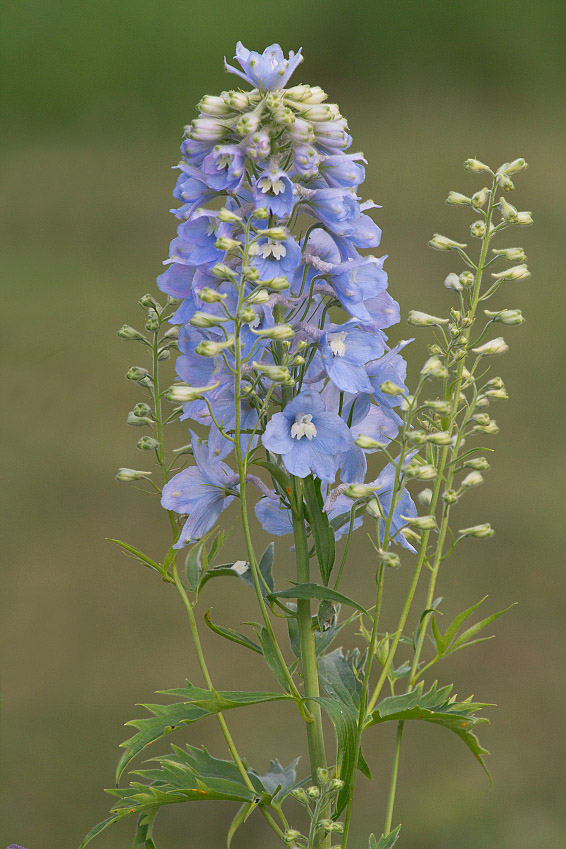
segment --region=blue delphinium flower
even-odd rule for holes
[[[316,393],[305,391],[296,396],[283,410],[272,417],[268,423],[262,438],[263,445],[268,451],[280,455],[288,472],[301,478],[307,477],[311,472],[322,480],[330,482],[334,481],[337,468],[336,457],[354,444],[347,424],[334,413],[327,412],[322,398]]]
[[[279,44],[274,44],[266,48],[262,54],[248,50],[238,41],[236,48],[235,58],[239,63],[243,70],[241,71],[228,64],[225,59],[225,68],[253,85],[265,90],[278,90],[284,87],[295,69],[302,61],[301,48],[296,55],[292,50],[289,54],[289,59],[286,60]]]

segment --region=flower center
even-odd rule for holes
[[[263,176],[258,182],[258,186],[264,194],[269,193],[273,194],[277,196],[285,190],[285,186],[283,181],[279,176],[275,177]]]
[[[330,333],[327,336],[329,346],[333,355],[343,357],[345,353],[346,349],[345,341],[347,336],[347,332],[341,331],[342,332]]]
[[[291,437],[299,440],[305,435],[310,442],[317,434],[317,430],[315,425],[312,421],[312,415],[308,414],[296,413],[295,420],[291,428]]]
[[[268,239],[268,241],[260,247],[260,252],[264,259],[268,259],[272,256],[276,261],[286,256],[286,247],[280,242]]]

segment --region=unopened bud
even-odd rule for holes
[[[436,529],[437,525],[435,516],[431,515],[426,516],[408,517],[403,515],[400,517],[412,527],[421,530],[429,530]]]
[[[211,272],[216,279],[225,280],[236,281],[236,274],[233,270],[223,263],[217,263],[212,267]]]
[[[464,163],[464,168],[469,171],[473,173],[488,172],[493,173],[489,167],[480,161],[473,158],[468,158]]]
[[[526,279],[531,276],[527,266],[524,263],[519,265],[515,266],[498,273],[492,273],[492,278],[499,280],[510,280],[514,281]]]
[[[433,356],[426,361],[420,372],[423,377],[433,377],[443,379],[448,378],[448,371],[442,362],[438,357]]]
[[[224,116],[230,114],[231,110],[223,98],[219,96],[205,95],[198,104],[197,108],[198,108],[200,112],[213,116]]]
[[[260,220],[265,220],[269,218],[269,210],[264,207],[257,207],[253,214],[253,217]]]
[[[258,113],[254,111],[241,116],[236,126],[236,131],[238,134],[243,136],[255,132],[259,127],[261,119]]]
[[[148,311],[148,315],[145,322],[145,327],[148,331],[153,332],[157,331],[160,325],[158,316],[155,310],[151,309]]]
[[[490,424],[491,419],[488,413],[480,413],[478,414],[474,414],[471,418],[471,420],[482,426],[486,426]]]
[[[501,173],[510,176],[520,172],[526,169],[528,165],[524,158],[521,157],[516,159],[509,163],[505,163],[499,167],[497,174]]]
[[[131,426],[138,427],[146,426],[154,424],[154,420],[147,416],[140,416],[135,414],[134,411],[129,411],[127,418],[127,424]]]
[[[292,843],[298,839],[302,836],[300,832],[295,829],[287,829],[284,833],[284,841],[288,843]]]
[[[507,325],[521,325],[525,320],[520,310],[516,309],[506,309],[499,311],[494,311],[484,310],[485,314],[493,319],[494,322],[498,322]]]
[[[286,290],[290,285],[288,279],[284,276],[278,276],[266,281],[262,281],[262,285],[263,285],[276,292]]]
[[[494,420],[490,420],[489,424],[485,426],[477,425],[472,428],[474,433],[482,433],[488,435],[495,435],[499,432],[499,428]]]
[[[120,468],[116,474],[115,478],[119,481],[124,481],[126,482],[144,479],[149,475],[151,475],[151,472],[136,470],[129,468]]]
[[[486,471],[490,469],[490,465],[486,458],[481,457],[467,459],[463,462],[463,466],[472,469],[476,471]]]
[[[365,498],[373,494],[380,486],[373,486],[361,484],[350,484],[344,491],[344,495],[354,500]]]
[[[471,199],[472,206],[477,209],[483,208],[488,199],[490,194],[490,190],[485,187],[473,195]]]
[[[260,276],[258,269],[252,266],[245,266],[241,269],[245,280],[248,282],[254,283],[258,281]]]
[[[425,488],[419,493],[417,497],[420,503],[425,507],[429,507],[432,501],[433,495],[433,491],[429,488]]]
[[[173,403],[177,403],[182,404],[191,402],[201,397],[205,393],[217,388],[220,384],[218,383],[209,386],[193,387],[186,384],[175,384],[168,388],[164,395],[167,400]]]
[[[255,321],[258,317],[257,313],[250,307],[246,305],[238,314],[238,318],[241,322],[249,324]]]
[[[516,248],[496,249],[492,249],[494,254],[508,261],[521,263],[525,262],[527,258],[523,248],[518,247]]]
[[[461,487],[469,488],[477,486],[483,483],[484,479],[479,471],[471,471],[461,482]]]
[[[233,251],[242,248],[242,244],[237,240],[224,236],[222,236],[217,239],[215,243],[215,247],[219,250],[228,252],[229,251]]]
[[[307,796],[303,788],[296,788],[291,791],[291,796],[303,804],[307,804]]]
[[[488,387],[492,387],[496,389],[501,389],[505,388],[504,383],[500,376],[495,376],[487,381],[486,386]]]
[[[250,100],[248,92],[240,91],[227,91],[222,93],[222,98],[232,109],[240,111],[248,107]]]
[[[227,297],[227,293],[221,293],[209,287],[205,287],[196,293],[201,300],[205,303],[209,304],[218,303],[222,301]]]
[[[514,191],[515,186],[512,180],[507,175],[501,174],[497,176],[497,181],[501,189],[506,192]]]
[[[151,407],[147,403],[140,402],[134,406],[132,411],[133,415],[137,417],[141,417],[152,416],[153,411]]]
[[[306,791],[307,794],[310,798],[315,799],[319,798],[320,794],[320,789],[314,785],[307,788]]]
[[[425,401],[424,405],[428,407],[432,410],[442,415],[449,415],[452,410],[452,406],[449,401],[439,400],[433,400],[431,401]]]
[[[416,429],[418,430],[412,430],[407,433],[407,440],[412,444],[420,445],[426,443],[426,435],[424,431]]]
[[[148,436],[143,436],[138,440],[137,444],[137,448],[141,450],[157,450],[159,447],[159,442],[152,437]]]
[[[140,341],[145,342],[147,341],[143,335],[132,327],[128,325],[124,325],[117,331],[117,335],[121,338],[128,341]]]
[[[414,477],[418,480],[427,481],[436,479],[437,474],[437,470],[433,465],[429,464],[422,464],[418,467]]]
[[[224,342],[214,342],[210,340],[204,340],[198,344],[195,350],[195,353],[201,356],[210,357],[216,357],[224,350],[232,346],[233,344],[233,337],[231,337]]]
[[[216,327],[229,320],[226,316],[214,315],[200,311],[196,311],[189,322],[193,326],[199,328],[207,328]]]
[[[355,444],[359,447],[363,449],[369,450],[374,449],[380,449],[385,447],[386,443],[381,442],[369,436],[363,434],[359,434],[355,440]]]
[[[481,221],[475,221],[470,226],[470,231],[471,235],[475,238],[484,238],[486,231],[486,227],[485,222]]]
[[[176,326],[169,327],[163,335],[163,339],[177,339],[179,335],[180,328],[177,324]]]
[[[475,279],[473,273],[468,271],[464,271],[459,275],[459,279],[462,285],[468,287],[473,285]]]
[[[527,211],[522,211],[517,213],[517,219],[516,223],[519,225],[526,226],[533,224],[533,220],[531,212]]]
[[[385,567],[395,569],[400,567],[401,563],[399,556],[395,553],[390,551],[380,551],[379,555],[380,559]]]
[[[258,305],[265,304],[271,297],[269,293],[266,289],[261,288],[256,290],[250,294],[247,299],[248,303],[252,303]]]
[[[385,380],[379,387],[382,392],[387,395],[392,396],[396,396],[404,394],[406,390],[402,387],[390,380]]]
[[[410,310],[407,321],[410,324],[414,326],[429,326],[444,325],[448,323],[449,319],[437,317],[417,310]]]
[[[140,298],[138,302],[141,307],[145,309],[153,308],[156,312],[161,312],[162,308],[161,306],[149,292]]]
[[[508,222],[513,224],[518,222],[518,212],[516,208],[505,200],[505,198],[501,197],[500,200],[501,213],[504,220]]]
[[[472,349],[474,353],[480,356],[490,356],[504,354],[509,350],[509,346],[507,345],[502,337],[497,337],[479,346],[479,347]]]
[[[148,370],[142,367],[133,366],[128,369],[126,373],[126,379],[134,381],[140,381],[150,376]]]
[[[460,193],[454,191],[450,191],[448,196],[445,202],[449,205],[470,205],[472,200],[468,197]]]
[[[442,496],[444,503],[451,505],[457,503],[458,499],[458,495],[454,490],[450,489],[445,491]]]
[[[452,443],[452,435],[448,432],[444,431],[441,431],[428,434],[426,438],[427,443],[431,443],[435,445],[444,446],[448,445]]]
[[[334,778],[330,780],[328,785],[328,789],[333,792],[339,791],[344,787],[345,783],[342,779]]]
[[[281,324],[259,330],[254,330],[252,327],[252,332],[256,335],[261,337],[280,341],[292,339],[294,336],[294,332],[292,328],[289,324]]]
[[[260,231],[260,235],[267,237],[273,240],[281,241],[286,239],[288,235],[286,228],[282,226],[275,226]]]
[[[485,391],[485,395],[492,399],[501,400],[509,400],[509,395],[505,389],[493,389]]]
[[[489,523],[484,523],[462,529],[457,532],[462,535],[478,538],[488,538],[494,535],[494,531]]]
[[[462,249],[466,247],[466,244],[457,242],[440,234],[435,234],[428,244],[432,248],[436,250],[443,250]]]
[[[242,224],[242,219],[236,213],[224,207],[218,211],[217,216],[217,220],[221,222],[230,223],[237,223]]]
[[[444,285],[446,289],[457,291],[461,291],[463,287],[459,279],[458,275],[454,273],[449,273],[444,281]]]
[[[328,780],[329,776],[329,772],[327,768],[323,767],[317,767],[317,779],[320,785],[325,785]]]
[[[289,371],[286,367],[264,364],[254,361],[252,364],[255,370],[264,375],[274,382],[281,383],[286,383],[291,379],[292,379]]]

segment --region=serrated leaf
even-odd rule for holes
[[[481,746],[473,731],[478,725],[489,722],[487,718],[473,715],[479,710],[490,705],[483,703],[474,703],[469,699],[458,702],[455,696],[450,696],[452,685],[437,688],[436,681],[428,692],[423,693],[423,681],[414,690],[402,695],[385,698],[371,714],[371,720],[366,727],[387,721],[401,721],[418,720],[431,722],[445,727],[460,737],[479,762],[486,773],[490,777],[482,756],[490,753]]]
[[[226,639],[243,646],[262,655],[262,651],[259,645],[241,633],[231,629],[217,625],[210,620],[210,609],[204,615],[204,620],[209,629],[220,636]]]
[[[311,527],[318,562],[322,579],[324,586],[328,584],[335,561],[335,535],[327,514],[323,508],[323,501],[321,493],[321,482],[309,475],[303,482],[303,491],[309,515],[309,523]]]
[[[286,767],[283,767],[277,759],[270,761],[270,768],[264,775],[258,775],[252,769],[250,772],[257,776],[264,789],[272,798],[274,802],[281,803],[294,787],[297,779],[296,774],[296,767],[300,759],[297,758]]]
[[[125,749],[118,765],[116,777],[117,783],[127,764],[148,745],[159,739],[177,728],[216,713],[238,707],[291,698],[287,694],[265,692],[215,691],[196,687],[187,681],[187,687],[163,691],[159,693],[182,699],[182,701],[167,705],[151,704],[141,705],[153,715],[152,717],[134,720],[125,723],[138,729],[138,733],[120,745]]]
[[[378,841],[376,841],[375,835],[371,833],[369,840],[369,849],[392,849],[396,842],[399,836],[401,825],[400,825],[386,835],[382,834]]]
[[[268,594],[268,598],[313,599],[332,601],[350,606],[369,617],[369,614],[363,606],[339,592],[328,587],[322,586],[312,583],[306,583],[297,585],[288,589]]]

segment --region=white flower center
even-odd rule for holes
[[[342,332],[328,333],[327,337],[330,348],[333,355],[343,357],[345,353],[346,349],[345,341],[347,336],[347,332],[341,331]]]
[[[262,317],[258,312],[254,311],[255,313],[255,317],[252,321],[248,322],[248,327],[251,329],[255,329],[261,324],[262,318]]]
[[[249,568],[249,564],[245,561],[241,560],[237,560],[231,567],[231,568],[237,575],[241,576],[247,572]]]
[[[268,239],[268,241],[259,248],[262,258],[267,259],[272,256],[276,261],[286,256],[286,247],[280,242]]]
[[[285,187],[283,180],[279,177],[274,178],[268,176],[264,176],[259,180],[257,185],[261,189],[262,193],[271,193],[275,195],[278,195],[284,191]]]
[[[229,168],[232,162],[233,158],[232,154],[225,153],[220,155],[217,159],[217,169],[221,170]]]
[[[207,227],[206,236],[218,235],[217,234],[219,223],[215,218],[211,218]]]
[[[312,415],[308,414],[296,413],[295,420],[291,428],[291,437],[299,440],[305,435],[310,442],[317,434],[317,430],[315,425],[312,421]]]

